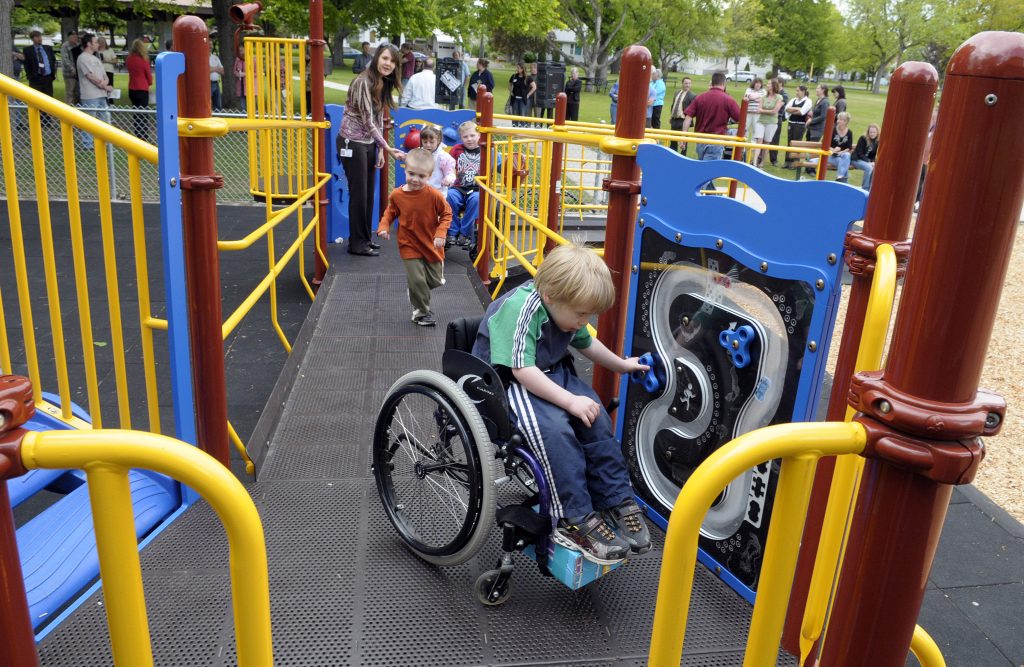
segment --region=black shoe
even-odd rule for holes
[[[436,320],[433,314],[428,312],[413,320],[417,325],[427,327],[431,327],[436,326]]]
[[[451,236],[447,236],[445,242],[445,249],[447,249],[455,245],[456,239],[455,237]]]
[[[643,513],[635,501],[630,499],[613,508],[604,511],[605,519],[629,545],[631,551],[638,554],[646,553],[652,547],[649,532],[643,517]]]
[[[382,247],[377,243],[373,241],[372,241],[370,242],[369,243],[369,247],[374,250],[378,250]]]
[[[370,256],[374,257],[379,256],[380,252],[368,246],[366,248],[359,250],[348,249],[349,254],[355,255],[366,256]]]

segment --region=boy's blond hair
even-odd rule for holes
[[[601,313],[609,309],[615,301],[615,289],[610,272],[602,259],[589,249],[576,245],[570,244],[559,246],[549,253],[541,264],[534,279],[535,286],[538,292],[560,305],[565,305],[589,313]]]
[[[458,128],[459,133],[461,138],[462,132],[471,131],[478,131],[476,122],[472,120],[467,120],[460,124]]]
[[[419,167],[428,172],[432,172],[434,165],[434,158],[432,153],[422,148],[415,148],[407,153],[405,160],[407,166],[411,165]]]

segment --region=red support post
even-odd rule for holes
[[[640,172],[635,155],[614,155],[612,161],[610,177],[604,181],[604,189],[610,191],[605,236],[605,260],[616,286],[617,299],[613,307],[598,317],[598,337],[614,354],[621,355],[627,314],[631,256],[633,248],[634,222],[637,211],[640,188]],[[646,109],[652,66],[651,54],[645,47],[633,45],[626,48],[621,59],[620,89],[615,136],[622,139],[643,140],[645,131]],[[617,375],[595,364],[592,385],[605,405],[618,394]]]
[[[835,122],[835,111],[834,107],[829,107],[826,112],[826,119],[821,140],[821,150],[830,152],[832,135],[834,130]],[[828,157],[820,157],[816,174],[816,180],[825,180],[828,166]]]
[[[16,538],[16,528],[9,497],[6,481],[26,473],[21,454],[21,442],[27,432],[19,427],[32,416],[35,410],[31,383],[24,377],[6,375],[0,377],[0,444],[0,665],[35,667],[39,665],[35,640]]]
[[[484,286],[490,286],[490,251],[488,241],[488,232],[485,222],[488,204],[486,191],[479,190],[478,218],[477,223],[477,249],[482,255],[477,265],[478,276]],[[487,91],[484,85],[478,85],[477,108],[480,127],[489,128],[494,128],[493,109],[493,94]],[[481,140],[480,174],[489,175],[489,164],[491,157],[491,133],[484,133]],[[488,182],[489,186],[494,187],[494,182]]]
[[[971,482],[985,451],[980,437],[997,434],[1006,408],[1001,398],[978,388],[1024,199],[1024,129],[1019,120],[1024,98],[1024,33],[986,32],[974,36],[958,49],[949,62],[915,237],[885,373],[858,373],[851,385],[850,404],[862,413],[856,418],[868,430],[867,459],[821,665],[869,664],[880,667],[904,665],[953,486]]]
[[[736,138],[741,141],[746,141],[746,121],[748,110],[749,101],[745,98],[741,104]],[[732,154],[732,161],[744,161],[744,150],[739,148],[734,148]],[[737,193],[737,181],[731,180],[729,186],[729,198],[735,198]]]
[[[382,215],[387,206],[390,193],[390,174],[389,167],[390,155],[385,154],[384,166],[380,169],[379,180],[379,190],[378,194],[379,210]],[[382,131],[384,142],[390,144],[391,131],[394,124],[389,112],[385,116]],[[399,168],[396,160],[395,166],[396,170]]]
[[[192,366],[199,446],[225,466],[229,465],[229,452],[222,324],[221,286],[219,268],[216,198],[216,189],[223,187],[223,177],[214,172],[213,138],[185,137],[180,140],[182,204],[187,284],[189,301]],[[182,16],[175,21],[172,29],[174,50],[185,54],[185,73],[178,80],[179,115],[183,118],[210,118],[211,109],[208,29],[203,20],[195,16]]]
[[[323,4],[322,0],[310,0],[309,7],[310,14],[309,31],[310,79],[310,90],[311,116],[313,121],[322,122],[325,117],[324,74],[324,35]],[[315,254],[315,264],[314,285],[321,284],[326,272],[326,265],[322,258],[327,256],[327,217],[328,187],[326,183],[320,190],[316,202],[319,225],[319,231],[316,242],[320,251]],[[314,130],[315,151],[317,155],[317,173],[326,173],[326,140],[327,130]]]
[[[841,421],[846,417],[847,397],[863,327],[875,260],[875,248],[882,243],[893,244],[904,267],[909,248],[908,233],[938,79],[937,72],[929,63],[909,62],[900,66],[892,76],[883,122],[887,129],[885,141],[879,148],[871,193],[866,210],[862,233],[851,232],[847,234],[846,260],[853,277],[826,420]],[[783,638],[783,648],[798,656],[801,625],[835,464],[835,457],[821,459],[817,467],[802,540],[799,561],[792,588]]]
[[[560,199],[562,171],[564,152],[564,144],[557,142],[552,142],[551,155],[551,165],[549,183],[549,194],[547,216],[547,228],[552,231],[557,231],[557,221],[561,203]],[[565,125],[567,113],[567,97],[565,93],[559,93],[556,97],[556,103],[554,115],[554,127],[561,127]],[[545,252],[551,251],[556,243],[548,237],[545,243]]]

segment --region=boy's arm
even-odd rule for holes
[[[450,207],[445,198],[439,192],[435,191],[436,199],[436,211],[438,218],[438,225],[435,234],[435,245],[437,240],[441,240],[442,247],[452,220],[452,213]]]
[[[392,195],[388,196],[388,204],[377,228],[376,234],[385,239],[389,239],[389,230],[395,219],[399,216],[399,212]]]
[[[580,349],[578,351],[594,363],[617,373],[630,373],[636,371],[645,371],[649,369],[647,365],[640,364],[637,357],[632,357],[624,359],[614,354],[599,340],[594,338],[588,347]]]
[[[600,414],[601,408],[597,403],[585,396],[579,396],[568,391],[559,386],[551,380],[536,365],[512,369],[513,376],[524,388],[532,394],[563,409],[579,419],[587,426],[591,426]]]

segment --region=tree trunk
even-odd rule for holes
[[[334,33],[332,49],[332,62],[337,67],[342,67],[344,64],[343,60],[345,47],[345,41],[347,37],[352,31],[349,26],[339,25],[337,29]]]
[[[143,35],[143,21],[140,19],[131,19],[126,22],[126,39],[125,50],[129,50],[133,41]]]
[[[875,73],[873,78],[872,89],[872,93],[876,94],[880,94],[881,81],[885,68],[884,66],[877,69]]]
[[[234,67],[235,57],[234,37],[236,26],[230,21],[229,14],[230,6],[239,2],[228,0],[212,0],[212,6],[214,14],[214,25],[217,32],[218,50],[224,70],[221,83],[222,89],[222,107],[231,108],[236,106]]]
[[[66,41],[69,35],[74,32],[77,32],[79,28],[78,18],[77,14],[73,16],[63,16],[60,18],[62,39]],[[8,17],[11,12],[7,12]]]
[[[13,50],[13,41],[11,19],[13,10],[14,0],[0,0],[0,52],[5,56],[0,59],[0,73],[9,77],[13,77],[13,64],[11,54]]]

